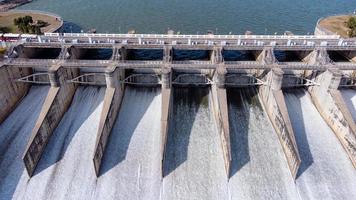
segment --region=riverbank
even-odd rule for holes
[[[22,5],[32,2],[32,0],[5,0],[0,2],[0,12],[5,12],[15,8]]]
[[[16,11],[0,12],[0,21],[1,27],[6,27],[8,30],[8,32],[15,33],[21,33],[18,29],[14,24],[14,19],[19,18],[17,17],[31,16],[34,22],[38,21],[40,20],[48,23],[48,25],[41,28],[41,33],[48,32],[55,32],[59,30],[63,25],[63,21],[61,17],[57,15],[50,13],[38,11],[31,11],[20,10]]]
[[[335,16],[332,16],[320,19],[317,24],[317,30],[318,28],[320,32],[323,32],[328,35],[333,34],[337,34],[344,38],[348,38],[349,37],[348,33],[350,30],[347,26],[346,24],[349,19],[352,15],[339,15]]]

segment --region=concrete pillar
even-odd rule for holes
[[[100,177],[100,169],[102,160],[110,133],[115,123],[117,116],[119,112],[124,92],[124,84],[120,82],[125,78],[125,74],[123,69],[115,69],[114,67],[114,71],[110,71],[105,73],[107,86],[105,93],[103,108],[101,114],[98,131],[96,139],[96,143],[93,157],[93,161],[96,175]]]
[[[171,88],[171,69],[169,68],[163,68],[162,71],[161,80],[162,78],[162,88],[167,89]]]
[[[287,160],[290,171],[293,177],[296,178],[297,173],[301,162],[294,134],[288,113],[287,108],[281,87],[282,87],[283,73],[282,69],[273,69],[266,75],[265,79],[264,79],[267,83],[259,88],[259,95],[262,102],[272,124],[278,136],[279,140],[281,144]]]
[[[113,49],[113,54],[111,60],[113,60],[118,61],[127,59],[127,50],[121,46],[114,46]]]
[[[27,93],[31,85],[27,83],[16,82],[16,80],[22,77],[27,76],[31,74],[31,69],[25,68],[19,68],[7,66],[1,66],[0,69],[0,125],[7,117],[16,107],[16,106]]]
[[[220,47],[215,47],[211,53],[210,58],[212,63],[216,64],[223,63],[224,59],[223,61],[223,57],[222,53],[223,49]]]
[[[77,86],[72,83],[67,83],[66,80],[72,79],[78,75],[78,70],[74,69],[66,69],[58,65],[51,67],[50,71],[51,87],[46,98],[41,111],[34,128],[26,149],[23,156],[23,160],[29,176],[32,176],[44,150],[53,132],[56,128],[61,120],[63,116],[68,109],[74,96]]]
[[[163,61],[166,63],[171,63],[173,60],[173,50],[172,46],[164,46],[163,55]]]
[[[311,65],[326,65],[330,63],[331,61],[331,59],[330,59],[326,49],[324,48],[318,48],[313,51],[303,59],[303,62],[305,62]]]
[[[165,175],[163,169],[165,156],[166,146],[169,128],[169,123],[170,115],[172,108],[172,92],[173,88],[171,86],[172,73],[172,69],[168,67],[166,67],[162,69],[162,87],[161,92],[162,96],[161,123],[161,138],[162,136],[161,145],[161,173],[163,178]]]
[[[221,142],[221,146],[223,151],[226,173],[229,178],[230,176],[231,154],[231,143],[230,139],[228,111],[227,100],[227,95],[225,87],[225,77],[227,73],[226,69],[222,65],[217,68],[213,79],[215,83],[212,86],[212,99],[213,109],[212,109],[220,137]]]
[[[321,115],[326,122],[332,129],[338,138],[340,142],[343,146],[351,161],[354,167],[356,168],[356,126],[351,114],[347,107],[342,95],[338,89],[341,79],[342,75],[340,71],[335,69],[330,69],[320,73],[316,76],[315,81],[321,84],[318,86],[313,86],[308,89],[311,95],[314,104]]]
[[[256,60],[263,64],[270,65],[276,63],[277,61],[274,54],[274,49],[272,48],[265,48],[260,54],[257,58]]]

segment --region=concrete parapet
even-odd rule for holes
[[[121,104],[123,98],[124,90],[124,84],[120,83],[120,80],[123,80],[125,76],[124,70],[116,69],[115,71],[106,73],[106,79],[107,87],[105,92],[103,108],[101,114],[98,131],[96,139],[95,152],[94,150],[93,160],[95,171],[97,176],[101,175],[100,174],[100,167],[107,143],[109,137],[112,129],[115,123]]]
[[[165,176],[163,168],[164,164],[165,154],[169,128],[169,123],[170,115],[172,108],[172,92],[173,88],[171,86],[172,71],[170,68],[166,68],[162,70],[162,88],[161,92],[162,98],[161,129],[161,139],[162,137],[161,146],[161,156],[162,154],[161,161],[161,172],[163,178]]]
[[[266,111],[277,134],[281,144],[287,160],[289,168],[293,177],[296,178],[297,173],[301,162],[294,134],[288,113],[287,108],[281,87],[282,87],[283,71],[280,69],[273,69],[265,76],[266,85],[262,85],[259,89],[259,95]]]
[[[41,111],[34,128],[26,149],[24,153],[23,160],[29,176],[32,176],[44,150],[53,132],[56,128],[61,120],[63,116],[68,109],[71,103],[73,97],[75,93],[77,86],[71,83],[66,83],[66,80],[74,78],[78,75],[78,70],[74,69],[66,69],[62,67],[58,66],[54,66],[49,70],[52,75],[51,83],[51,87],[46,98]]]
[[[349,112],[341,94],[337,89],[338,89],[341,79],[342,73],[338,70],[330,69],[326,71],[321,73],[316,76],[315,81],[320,83],[320,86],[314,86],[309,88],[310,93],[314,104],[321,115],[326,122],[332,129],[338,138],[340,142],[344,148],[350,159],[354,167],[356,168],[356,126],[354,122],[350,112]]]
[[[231,146],[229,124],[228,112],[227,99],[227,95],[225,85],[225,76],[227,72],[223,67],[218,67],[214,75],[214,82],[217,83],[212,85],[212,101],[213,109],[212,109],[221,141],[221,143],[225,165],[226,173],[229,178],[230,176],[230,167],[232,158],[231,157]]]
[[[22,77],[30,75],[31,70],[27,68],[17,68],[2,66],[0,69],[0,125],[14,109],[16,106],[27,93],[31,84],[26,83],[16,82],[15,80]]]

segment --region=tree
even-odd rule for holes
[[[352,17],[348,19],[350,20],[347,21],[347,26],[351,29],[356,28],[356,17]]]

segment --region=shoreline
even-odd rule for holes
[[[13,9],[23,5],[26,4],[30,3],[34,0],[6,0],[2,2],[0,2],[0,12],[7,12]]]

